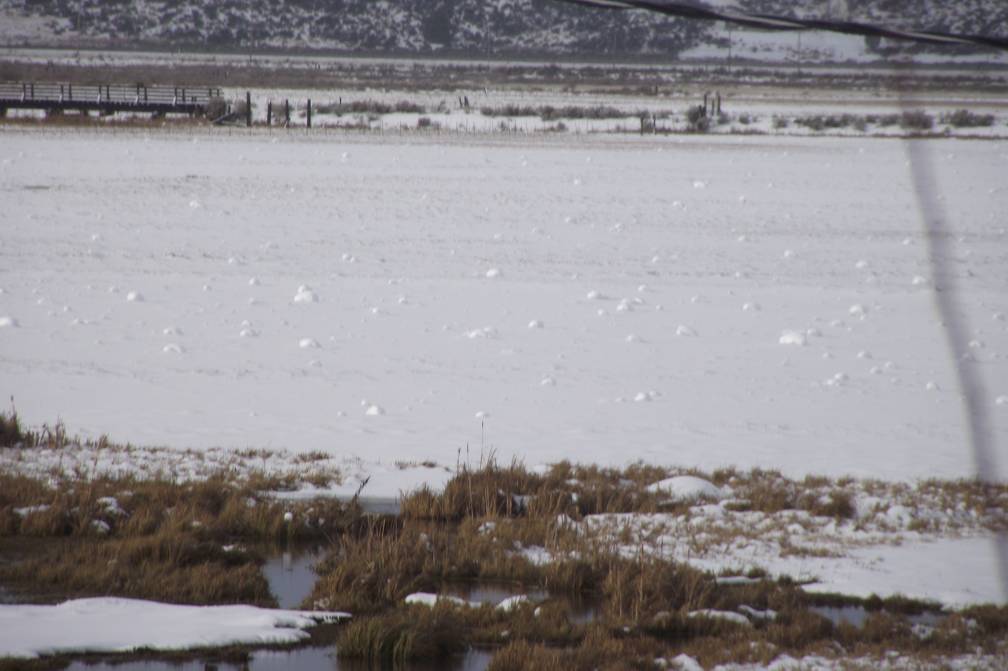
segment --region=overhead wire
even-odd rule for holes
[[[951,33],[935,30],[910,30],[853,21],[817,18],[803,18],[772,14],[752,13],[732,8],[716,8],[695,2],[667,2],[659,0],[553,0],[558,2],[608,10],[645,10],[669,16],[695,20],[720,21],[753,28],[778,31],[793,31],[814,30],[935,44],[976,46],[1008,51],[1008,36],[975,35]]]
[[[946,345],[962,400],[966,423],[967,440],[972,454],[973,470],[978,481],[990,483],[1000,481],[996,447],[990,424],[988,410],[990,403],[982,377],[971,359],[969,352],[970,327],[960,301],[960,289],[954,269],[949,264],[953,257],[952,234],[947,225],[948,218],[940,199],[938,186],[927,144],[919,139],[910,139],[906,144],[915,199],[923,221],[936,312],[944,333]],[[685,19],[719,21],[766,30],[786,31],[815,30],[913,41],[932,44],[953,45],[957,44],[1008,50],[1008,37],[954,34],[937,31],[910,31],[856,22],[747,13],[739,10],[718,9],[697,3],[663,2],[652,0],[554,0],[560,2],[607,10],[645,10]],[[1000,581],[1004,596],[1008,600],[1008,533],[996,531],[993,539]],[[900,102],[905,112],[910,105],[901,90]]]

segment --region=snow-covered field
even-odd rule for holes
[[[423,138],[291,133],[6,130],[0,136],[0,189],[4,205],[0,274],[0,392],[32,426],[61,419],[75,432],[173,448],[266,447],[320,451],[381,462],[433,460],[445,465],[492,450],[503,460],[668,464],[778,468],[789,474],[822,473],[905,479],[972,475],[961,400],[936,316],[921,221],[912,196],[904,144],[891,140],[734,137],[631,138],[604,137]],[[967,354],[987,385],[1001,479],[1008,475],[1008,300],[1008,239],[1002,215],[1008,205],[1008,144],[944,140],[926,142],[956,237],[952,267],[963,287],[962,308],[974,340]]]

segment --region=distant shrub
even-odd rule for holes
[[[408,113],[423,114],[427,112],[426,107],[407,100],[401,100],[393,104],[368,99],[341,103],[316,104],[315,110],[319,113],[343,115],[344,114],[356,114],[383,115],[393,113]]]
[[[941,115],[940,122],[957,128],[970,127],[991,127],[994,123],[994,116],[991,114],[976,114],[966,109],[960,109],[950,114]]]
[[[738,118],[739,123],[743,125],[749,125],[753,121],[749,114],[741,114]]]
[[[426,112],[426,109],[422,106],[410,101],[402,100],[395,103],[393,110],[398,113],[411,113],[422,114]]]
[[[9,415],[5,413],[0,413],[0,446],[5,447],[10,446],[14,446],[22,442],[24,438],[18,417],[16,412],[12,411]]]
[[[785,117],[781,116],[773,116],[773,127],[776,129],[780,129],[787,128],[790,124],[789,120]]]
[[[924,131],[932,129],[934,122],[934,118],[923,111],[917,110],[913,111],[907,111],[903,113],[900,119],[900,127],[905,130],[920,131]]]
[[[866,118],[848,114],[840,115],[814,115],[795,118],[795,124],[806,127],[814,131],[852,127],[862,130],[866,129]]]
[[[509,117],[532,116],[538,116],[544,121],[555,121],[561,119],[607,119],[622,118],[633,115],[617,108],[603,105],[593,106],[571,106],[555,107],[550,105],[540,106],[524,106],[512,104],[495,107],[484,107],[480,109],[482,115],[491,117],[504,116]]]
[[[705,107],[702,105],[691,106],[687,111],[686,116],[690,132],[706,132],[710,126],[710,118],[707,116]]]
[[[901,117],[896,114],[889,114],[885,115],[868,115],[865,117],[868,123],[882,127],[887,127],[896,125],[900,123]]]
[[[227,113],[227,103],[222,97],[213,97],[208,101],[206,109],[206,117],[212,120],[221,118]]]
[[[687,120],[691,125],[696,125],[702,119],[706,119],[706,110],[704,106],[698,105],[697,106],[693,106],[688,109],[686,114]]]
[[[433,128],[438,126],[428,117],[424,116],[417,119],[417,129],[428,129]]]

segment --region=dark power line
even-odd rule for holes
[[[644,10],[671,16],[695,20],[720,21],[765,30],[788,31],[816,30],[871,37],[876,37],[936,44],[981,46],[1001,50],[1008,50],[1008,36],[963,35],[929,30],[906,30],[858,22],[815,18],[800,18],[778,15],[750,13],[730,8],[714,8],[699,3],[667,2],[655,0],[555,0],[599,9],[620,10]]]

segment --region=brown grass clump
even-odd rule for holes
[[[433,608],[418,606],[395,610],[383,615],[353,620],[341,633],[337,645],[339,657],[363,659],[374,665],[398,665],[413,660],[439,660],[464,651],[466,638],[462,633],[465,627],[465,618],[459,610],[450,606],[439,605]]]
[[[641,553],[635,560],[614,561],[605,579],[604,590],[608,617],[616,621],[637,623],[653,620],[657,614],[672,611],[686,612],[707,607],[714,587],[714,582],[709,575],[687,566],[661,560]]]
[[[194,604],[241,603],[276,605],[260,570],[261,558],[240,549],[236,543],[291,542],[328,539],[351,527],[360,516],[358,510],[334,500],[288,503],[261,496],[247,485],[230,481],[224,473],[201,482],[185,484],[162,481],[106,478],[72,479],[52,483],[0,472],[0,536],[12,543],[46,542],[30,560],[0,565],[0,579],[17,591],[38,598],[108,594]]]
[[[488,667],[488,671],[537,671],[541,669],[564,671],[623,671],[637,669],[651,671],[656,668],[655,659],[663,655],[663,646],[650,639],[642,637],[621,635],[601,627],[592,627],[579,645],[565,648],[554,648],[541,644],[536,644],[525,641],[514,641],[496,652]]]
[[[10,414],[0,412],[0,447],[7,447],[16,446],[22,443],[25,439],[16,411],[12,410]]]
[[[260,559],[243,551],[226,551],[219,544],[200,541],[192,534],[166,532],[155,536],[136,539],[98,541],[90,540],[55,544],[40,557],[12,565],[0,566],[0,579],[22,589],[29,588],[35,595],[80,596],[114,595],[176,603],[203,605],[227,603],[244,603],[275,607],[276,603],[259,568]]]

